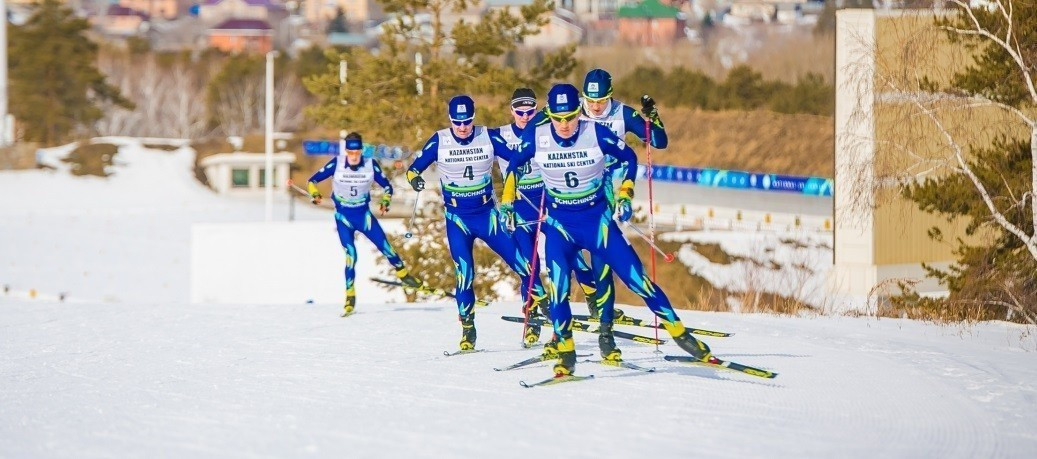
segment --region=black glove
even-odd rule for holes
[[[425,182],[423,178],[418,174],[413,171],[408,171],[409,182],[414,190],[420,192],[425,188]]]
[[[657,110],[654,99],[647,95],[643,95],[641,101],[642,107],[641,112],[646,118],[654,123],[659,121],[658,108]]]

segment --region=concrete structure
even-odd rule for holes
[[[645,0],[639,4],[620,7],[617,13],[620,40],[629,43],[650,46],[669,45],[674,43],[684,36],[685,18],[679,9],[662,3],[658,0]]]
[[[212,28],[207,32],[209,46],[230,53],[266,53],[273,50],[273,31],[271,27],[266,21],[256,20],[230,19]]]
[[[855,9],[838,11],[836,41],[835,244],[832,288],[854,294],[899,293],[894,287],[897,280],[919,281],[915,288],[922,294],[940,295],[946,292],[934,279],[928,278],[920,263],[946,268],[955,258],[956,239],[974,240],[964,234],[965,221],[948,222],[945,216],[925,213],[900,194],[902,183],[948,173],[945,165],[951,150],[945,138],[928,117],[921,114],[912,101],[929,96],[916,80],[924,75],[938,85],[946,84],[954,73],[972,62],[967,49],[950,43],[943,32],[935,28],[932,11],[884,11]],[[1008,117],[989,108],[937,105],[937,114],[946,129],[971,147],[984,147],[999,135],[1015,136],[1011,123],[998,117]],[[942,232],[944,242],[933,241],[927,234],[934,226]]]
[[[217,154],[204,158],[200,162],[210,186],[218,193],[247,193],[259,195],[264,192],[265,153],[234,152]],[[279,190],[283,189],[289,174],[291,164],[295,161],[295,154],[287,152],[280,152],[273,155],[273,177],[272,184],[274,189]]]

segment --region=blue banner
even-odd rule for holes
[[[363,154],[364,157],[374,157],[378,159],[401,159],[409,155],[409,152],[400,146],[393,146],[381,144],[372,144],[364,143]],[[339,146],[340,142],[337,140],[303,140],[303,150],[306,155],[335,155],[339,154]]]
[[[701,186],[796,193],[819,196],[832,196],[833,186],[832,179],[817,177],[794,176],[708,168],[696,168],[661,165],[653,165],[652,176],[653,180],[693,184]],[[639,165],[639,177],[646,177],[646,165]]]

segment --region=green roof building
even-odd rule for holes
[[[683,37],[685,22],[684,15],[679,9],[656,0],[645,0],[635,5],[627,5],[618,9],[617,13],[620,40],[628,43],[649,46],[672,45]]]

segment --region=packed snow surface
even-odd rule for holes
[[[340,304],[228,305],[189,304],[187,263],[190,223],[208,221],[259,221],[263,204],[255,199],[219,197],[193,181],[189,148],[169,153],[144,149],[130,139],[117,139],[122,146],[113,178],[75,178],[62,171],[0,172],[0,253],[4,253],[0,282],[13,288],[0,298],[0,457],[285,457],[538,457],[1032,457],[1037,445],[1037,364],[1033,337],[1024,327],[995,321],[969,327],[932,325],[916,321],[823,316],[797,317],[680,311],[688,325],[737,333],[731,338],[706,338],[719,357],[780,372],[778,379],[766,380],[724,370],[665,362],[653,347],[619,339],[626,360],[658,369],[650,374],[580,362],[577,374],[595,374],[594,380],[530,389],[519,387],[518,380],[535,381],[551,375],[547,362],[507,373],[492,370],[537,354],[518,346],[522,326],[497,319],[519,313],[517,303],[497,303],[477,311],[480,353],[444,358],[442,351],[456,349],[460,331],[453,302],[385,303],[375,288],[363,288],[356,315],[339,318]],[[576,334],[580,354],[597,354],[596,336]],[[69,292],[65,303],[43,294],[33,301],[21,293],[30,287],[45,293]],[[623,306],[630,316],[649,318],[646,308]],[[303,211],[302,218],[331,219],[326,211]],[[682,352],[669,341],[659,350],[678,355]],[[651,335],[651,329],[619,327],[626,331]]]

